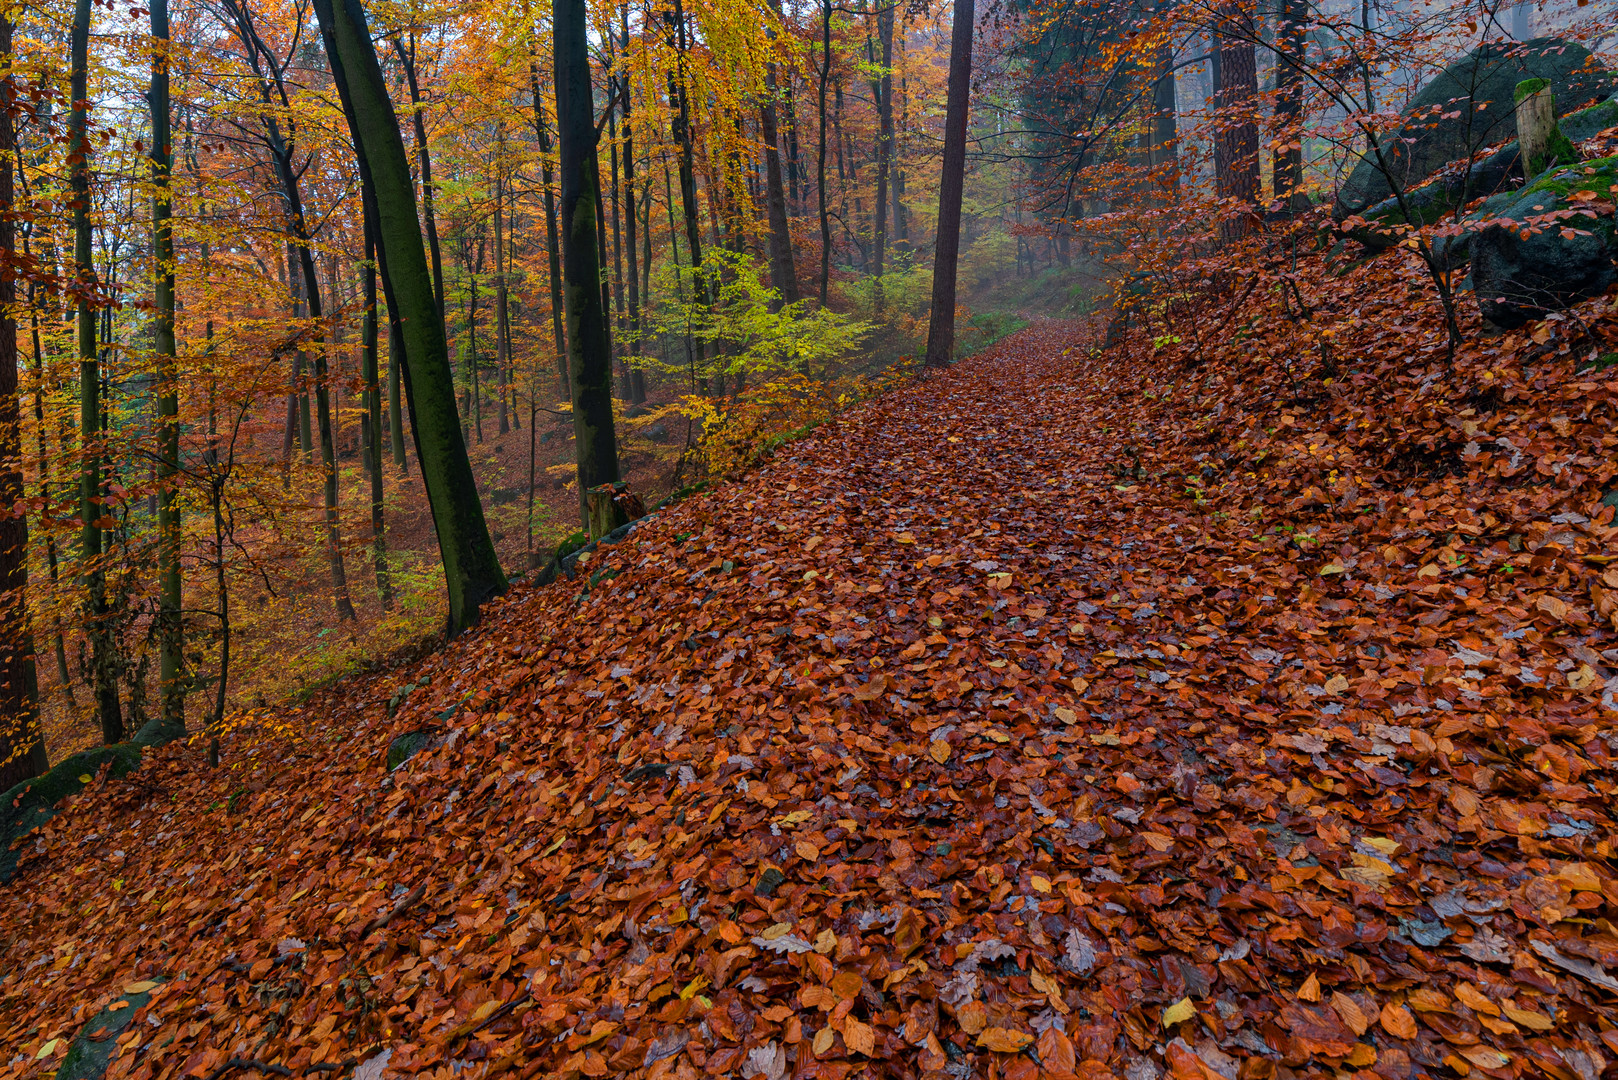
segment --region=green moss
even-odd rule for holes
[[[96,747],[66,758],[41,776],[21,783],[0,794],[0,884],[9,881],[15,870],[19,852],[12,850],[13,843],[54,816],[56,804],[63,798],[82,789],[87,782],[80,777],[93,777],[104,763],[109,763],[109,775],[116,777],[127,774],[141,763],[141,747],[131,741],[110,746]]]
[[[1514,96],[1514,104],[1519,104],[1528,97],[1545,89],[1551,85],[1550,80],[1543,78],[1530,78],[1519,82],[1515,87]]]
[[[1521,193],[1525,195],[1544,193],[1565,199],[1577,191],[1595,191],[1604,196],[1609,194],[1610,188],[1618,182],[1618,156],[1585,161],[1580,165],[1560,170],[1549,176],[1539,178]]]

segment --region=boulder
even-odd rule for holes
[[[1495,218],[1517,199],[1516,185],[1521,179],[1518,144],[1515,139],[1467,166],[1462,162],[1451,162],[1421,186],[1405,193],[1403,202],[1418,225],[1431,225],[1482,195],[1489,199],[1467,216],[1473,218]],[[1397,197],[1390,196],[1361,213],[1368,224],[1347,230],[1348,235],[1374,251],[1395,245],[1401,237],[1397,227],[1408,219]],[[1562,135],[1574,145],[1589,139],[1609,128],[1618,127],[1618,93],[1600,103],[1562,116],[1557,123]],[[1472,233],[1464,230],[1454,236],[1436,238],[1433,245],[1452,267],[1467,261]]]
[[[1618,156],[1550,170],[1525,188],[1489,222],[1476,231],[1471,243],[1473,288],[1485,318],[1499,327],[1511,328],[1582,299],[1601,294],[1618,279],[1618,231],[1615,227],[1613,204],[1618,197]],[[1575,217],[1538,224],[1530,220],[1561,211],[1574,211]]]
[[[123,992],[86,1022],[72,1041],[55,1075],[54,1080],[99,1080],[106,1075],[114,1055],[119,1049],[119,1039],[138,1011],[150,1003],[153,992],[165,979],[145,979],[124,985]]]
[[[415,730],[400,735],[391,740],[386,753],[386,768],[390,772],[398,768],[430,744],[433,737],[431,732],[423,730]]]
[[[1339,221],[1353,214],[1361,214],[1395,194],[1389,177],[1406,190],[1416,188],[1446,164],[1469,158],[1483,147],[1498,144],[1515,136],[1515,87],[1525,79],[1544,79],[1550,85],[1559,114],[1575,111],[1611,93],[1618,85],[1582,45],[1556,38],[1538,38],[1528,42],[1492,42],[1479,46],[1432,79],[1405,109],[1401,126],[1380,136],[1387,172],[1372,158],[1361,158],[1339,190],[1333,216]]]
[[[79,791],[89,783],[105,764],[111,777],[122,776],[139,767],[141,760],[141,745],[131,741],[108,746],[95,747],[64,759],[41,776],[22,782],[0,794],[0,884],[9,883],[15,875],[21,852],[14,848],[14,843],[56,815],[61,800]]]

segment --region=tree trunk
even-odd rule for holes
[[[496,322],[496,361],[499,399],[498,414],[498,433],[505,436],[510,430],[507,396],[510,382],[508,370],[510,358],[507,346],[509,334],[509,308],[504,223],[504,209],[505,193],[502,137],[496,163],[494,221],[496,267],[495,294]]]
[[[393,595],[386,548],[384,510],[383,459],[381,436],[382,396],[379,368],[379,336],[375,241],[375,216],[373,208],[362,197],[362,211],[366,251],[362,271],[363,313],[361,334],[362,368],[365,407],[361,419],[361,436],[364,464],[369,479],[373,566],[378,595],[383,610],[392,610]]]
[[[974,0],[957,0],[952,28],[944,143],[936,238],[932,297],[925,365],[930,368],[945,367],[953,358],[957,262],[958,258],[974,24]]]
[[[831,0],[821,0],[822,28],[821,54],[822,61],[818,79],[817,116],[817,190],[821,245],[818,287],[819,305],[824,309],[828,299],[831,244],[831,235],[826,173],[827,159],[827,86],[831,65],[831,18],[834,6]]]
[[[418,161],[424,223],[431,264],[433,291],[437,313],[442,327],[447,315],[440,245],[435,212],[436,196],[433,188],[430,152],[425,128],[424,111],[416,69],[416,40],[413,32],[408,50],[397,37],[392,41],[406,76],[410,97],[413,128]]]
[[[780,158],[777,105],[778,93],[777,65],[772,61],[766,65],[765,98],[760,111],[761,137],[764,147],[766,201],[769,226],[770,265],[772,284],[785,303],[794,303],[800,299],[788,216],[787,199]],[[781,17],[779,0],[772,0],[773,15],[777,20]],[[776,35],[772,25],[767,33],[772,43]]]
[[[86,632],[91,642],[92,681],[104,743],[122,742],[125,730],[118,693],[116,645],[101,558],[103,537],[101,520],[108,514],[102,500],[102,420],[96,315],[91,301],[98,288],[94,269],[90,212],[88,116],[88,41],[92,0],[76,0],[70,40],[71,98],[68,143],[72,213],[75,235],[76,336],[80,367],[80,425],[83,459],[80,490],[82,576],[85,589]]]
[[[535,129],[542,160],[541,172],[544,194],[552,326],[558,371],[557,394],[567,393],[569,384],[564,304],[562,293],[561,246],[558,234],[553,171],[550,164],[552,146],[544,115],[537,61],[531,47],[529,66]]]
[[[609,78],[609,104],[607,109],[609,129],[609,159],[613,277],[612,297],[616,331],[613,337],[618,343],[618,398],[628,401],[631,391],[628,365],[622,351],[623,329],[625,315],[624,294],[625,286],[622,253],[622,210],[620,196],[620,166],[617,127],[617,113],[611,103],[620,100],[620,94],[611,92],[617,81]]]
[[[873,224],[873,309],[879,320],[883,310],[882,276],[885,268],[887,237],[887,225],[892,146],[894,133],[892,65],[893,61],[894,7],[889,5],[882,8],[878,15],[878,35],[881,53],[880,77],[873,81],[872,88],[878,109],[879,121],[876,149],[876,191]]]
[[[1221,197],[1239,203],[1238,216],[1228,220],[1222,229],[1227,239],[1246,234],[1250,209],[1259,199],[1259,142],[1256,118],[1257,82],[1252,16],[1241,0],[1221,4],[1215,95],[1219,115],[1215,133],[1215,163],[1217,191]]]
[[[630,80],[626,77],[619,82],[620,96],[619,102],[623,123],[623,183],[625,195],[625,250],[627,258],[627,294],[628,332],[624,347],[627,356],[638,356],[641,349],[639,262],[637,250],[637,218],[635,192],[634,134]],[[629,400],[636,405],[646,400],[645,374],[640,364],[631,362]],[[621,9],[622,27],[622,49],[627,56],[630,45],[627,2]]]
[[[588,21],[585,0],[555,0],[553,9],[554,59],[560,157],[562,260],[571,392],[581,519],[586,522],[588,489],[620,479],[612,403],[612,372],[606,308],[602,300],[596,200],[599,186],[590,68],[586,40]]]
[[[26,514],[0,514],[0,791],[44,773],[49,763],[38,719],[38,688],[27,600],[28,521]],[[22,430],[18,378],[17,328],[15,320],[16,276],[9,273],[0,276],[0,506],[19,507],[24,495]],[[0,81],[0,193],[0,258],[10,267],[15,254],[14,177],[12,164],[17,148],[13,118],[18,105],[11,70],[13,26],[9,16],[0,14],[0,61],[6,74]]]
[[[1307,209],[1308,199],[1302,189],[1303,175],[1302,132],[1304,81],[1302,66],[1306,43],[1305,36],[1308,17],[1308,0],[1282,0],[1281,25],[1277,28],[1275,130],[1276,147],[1273,158],[1272,181],[1274,198],[1293,213]]]
[[[505,590],[506,583],[490,538],[453,403],[453,386],[442,322],[438,319],[403,140],[359,0],[316,0],[315,8],[356,149],[361,178],[376,206],[378,251],[389,315],[398,322],[404,349],[403,373],[417,453],[436,529],[449,600],[449,633],[455,634],[476,622],[480,605]]]
[[[185,725],[184,705],[186,689],[183,667],[182,589],[180,558],[182,529],[178,502],[179,464],[178,379],[175,332],[175,257],[171,221],[172,134],[170,125],[168,0],[150,0],[150,26],[155,45],[150,84],[151,143],[149,153],[153,187],[154,284],[153,288],[154,348],[159,366],[157,462],[159,607],[157,617],[162,738],[183,736]]]
[[[391,451],[395,466],[404,474],[408,471],[404,437],[404,414],[401,398],[401,361],[403,354],[403,345],[397,322],[390,317],[389,324],[389,343],[388,408]]]

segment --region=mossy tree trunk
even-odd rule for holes
[[[438,316],[405,148],[363,10],[358,0],[316,0],[315,6],[328,57],[351,130],[363,184],[369,188],[377,210],[377,245],[387,306],[399,325],[404,354],[403,372],[413,434],[437,534],[449,601],[449,631],[453,634],[475,623],[480,605],[505,590],[506,582],[491,541],[454,404],[454,388],[442,323]]]

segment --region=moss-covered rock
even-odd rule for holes
[[[1510,205],[1498,212],[1499,222],[1482,227],[1472,239],[1473,285],[1484,317],[1499,326],[1514,327],[1576,301],[1603,293],[1618,277],[1618,231],[1612,214],[1581,208],[1580,193],[1591,192],[1609,202],[1618,192],[1618,156],[1547,171],[1522,190]],[[1533,219],[1568,210],[1581,211],[1575,216],[1536,226]]]
[[[386,756],[386,768],[390,772],[396,769],[429,745],[433,734],[424,730],[416,730],[399,735],[390,741]]]
[[[106,1073],[117,1047],[117,1039],[128,1027],[135,1013],[150,1002],[153,990],[165,980],[153,979],[129,985],[142,988],[131,993],[128,989],[84,1023],[73,1040],[56,1073],[54,1080],[100,1080]]]
[[[1525,79],[1543,79],[1555,95],[1557,109],[1570,112],[1613,92],[1614,79],[1591,60],[1590,52],[1576,43],[1554,38],[1541,38],[1525,43],[1491,41],[1470,52],[1430,81],[1405,110],[1403,126],[1382,139],[1386,170],[1371,158],[1361,159],[1339,190],[1334,215],[1339,222],[1351,215],[1361,214],[1394,194],[1389,178],[1413,191],[1445,165],[1512,138],[1515,131],[1515,87]],[[1564,128],[1570,139],[1586,138]],[[1475,195],[1487,194],[1487,189],[1475,189]]]
[[[142,747],[133,741],[114,745],[96,747],[68,757],[39,777],[23,782],[0,794],[0,885],[9,882],[15,874],[19,853],[13,849],[14,842],[55,816],[57,804],[64,798],[81,790],[106,763],[110,777],[122,776],[140,765]]]

